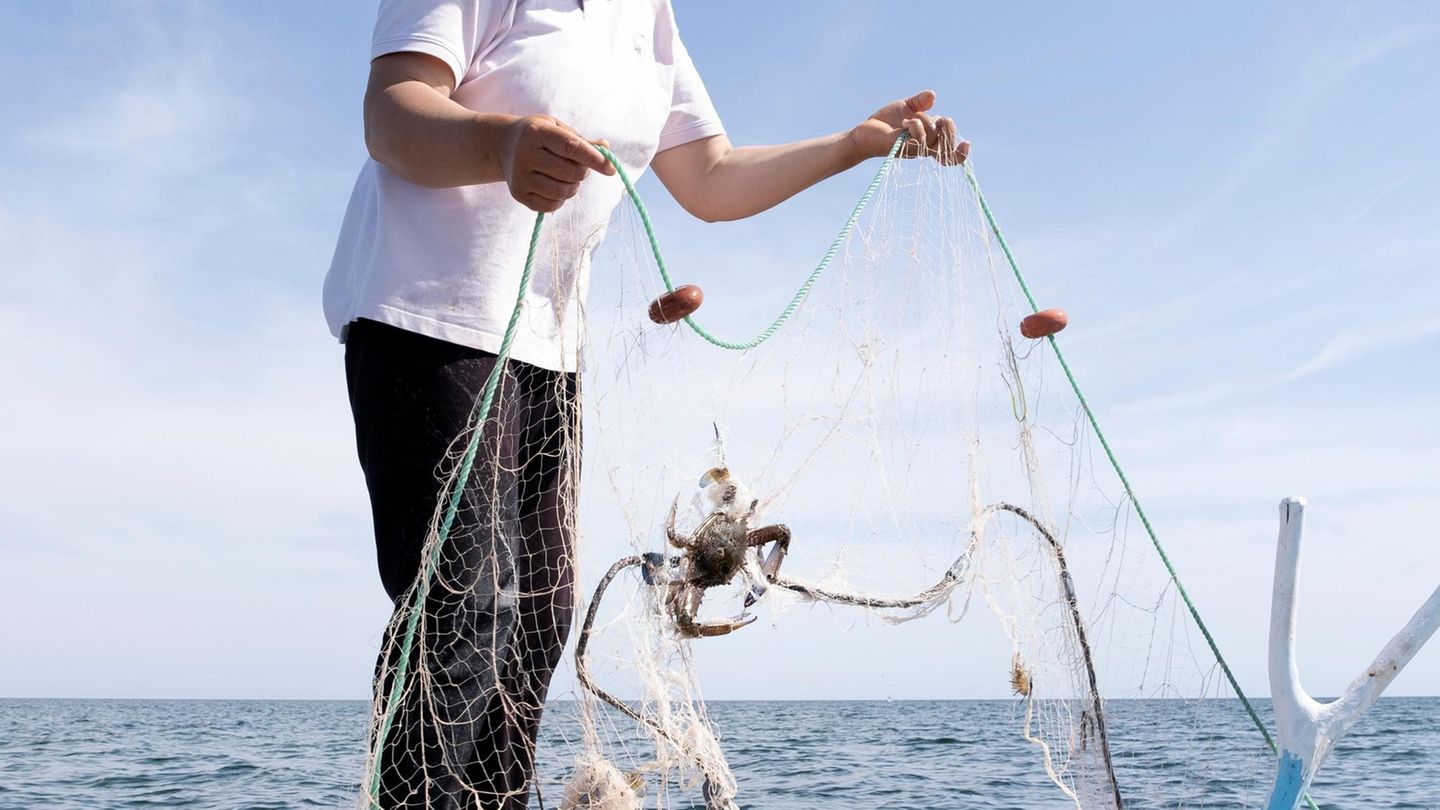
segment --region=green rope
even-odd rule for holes
[[[692,315],[683,320],[695,333],[713,345],[725,349],[742,351],[754,348],[765,342],[777,332],[795,312],[843,245],[864,210],[888,173],[908,135],[902,134],[897,139],[877,170],[873,179],[854,207],[849,217],[816,267],[802,284],[782,311],[767,328],[751,339],[743,341],[729,341],[717,337],[695,321]],[[603,145],[595,146],[613,165],[640,217],[661,277],[668,291],[673,291],[675,287],[665,262],[647,209],[623,166],[613,153]]]
[[[383,752],[409,673],[409,661],[419,621],[440,554],[454,524],[466,483],[473,469],[483,431],[509,356],[535,260],[545,214],[537,214],[514,308],[485,387],[470,417],[471,436],[454,480],[438,532],[406,607],[408,614],[394,681],[387,699],[384,717],[377,735],[370,801],[378,808]],[[1051,334],[1049,342],[1071,386],[1156,551],[1232,688],[1272,751],[1277,750],[1273,739],[1244,693],[1170,561],[1055,338]],[[683,319],[696,334],[719,348],[744,351],[759,346],[775,334],[796,311],[845,242],[868,203],[882,183],[908,135],[900,134],[847,220],[818,264],[774,321],[755,337],[744,341],[728,341],[715,336],[689,316]],[[648,211],[622,164],[610,149],[597,144],[597,148],[614,167],[640,217],[660,274],[668,292],[676,289],[667,269]],[[1013,273],[1033,311],[1039,308],[997,223],[969,164],[964,173]],[[1310,809],[1318,810],[1313,800],[1305,796]]]
[[[1232,670],[1221,653],[1215,640],[1179,577],[1154,528],[1136,495],[1130,482],[1098,422],[1097,418],[1069,365],[1053,334],[1047,339],[1100,444],[1124,488],[1125,496],[1135,508],[1136,513],[1185,605],[1215,657],[1224,675],[1271,751],[1278,753],[1275,742],[1258,713],[1240,686]],[[1032,311],[1038,311],[1039,307],[984,196],[971,166],[966,163],[965,175],[1008,263]],[[1305,798],[1310,808],[1318,810],[1313,800],[1307,794]]]
[[[487,419],[507,361],[533,269],[545,214],[537,213],[515,304],[498,353],[482,395],[473,409],[469,425],[472,433],[455,477],[436,537],[405,608],[408,613],[393,684],[386,701],[384,716],[377,734],[370,792],[370,802],[378,808],[384,748],[408,680],[410,660],[419,621],[440,554],[451,532],[465,487],[474,466],[484,423]],[[717,338],[688,316],[685,321],[697,334],[718,347],[734,350],[746,350],[759,346],[776,333],[795,312],[841,247],[886,175],[907,136],[903,135],[898,138],[827,252],[784,309],[766,329],[750,340],[734,342]],[[602,145],[595,145],[614,167],[641,219],[653,254],[667,290],[675,289],[667,268],[648,212],[626,170],[614,153]]]
[[[468,479],[472,471],[483,433],[483,426],[488,417],[508,359],[532,273],[544,216],[541,212],[536,216],[515,305],[481,396],[472,410],[468,427],[471,432],[460,466],[451,483],[452,488],[435,539],[406,606],[408,614],[393,685],[385,705],[385,714],[377,736],[370,794],[370,802],[378,809],[383,752],[408,677],[410,658],[418,624],[441,553],[453,527]]]

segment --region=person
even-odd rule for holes
[[[421,631],[426,659],[407,662],[408,671],[424,670],[423,688],[408,688],[383,742],[376,793],[383,808],[524,808],[528,801],[540,712],[570,627],[574,603],[572,508],[578,477],[578,369],[589,258],[624,190],[595,143],[605,143],[633,178],[650,166],[683,209],[704,221],[736,220],[763,212],[821,180],[888,152],[901,131],[911,134],[905,154],[958,162],[969,152],[950,119],[929,114],[936,96],[928,90],[887,104],[849,130],[784,145],[733,147],[678,32],[670,0],[380,0],[363,111],[367,159],[353,188],[323,292],[328,327],[342,342],[359,459],[369,493],[381,581],[399,613],[419,570],[454,439],[466,431],[474,403],[492,368],[513,309],[536,212],[549,213],[503,379],[503,391],[484,426],[475,472],[464,481],[457,521],[437,562]],[[377,698],[389,694],[398,664],[393,622],[376,669]]]

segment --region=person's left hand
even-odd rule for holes
[[[901,157],[932,156],[945,165],[955,165],[965,162],[971,144],[958,138],[953,120],[947,117],[935,117],[926,112],[933,107],[936,97],[933,91],[925,90],[907,99],[894,101],[886,105],[850,131],[852,141],[862,158],[886,156],[902,131],[908,131],[911,136],[900,152]]]

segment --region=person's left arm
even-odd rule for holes
[[[931,156],[949,165],[965,161],[970,143],[958,139],[953,120],[928,114],[935,101],[935,93],[928,91],[888,104],[851,130],[784,145],[733,147],[726,135],[715,135],[660,151],[650,164],[672,195],[690,214],[708,222],[734,220],[748,217],[773,207],[818,182],[853,167],[867,159],[887,155],[902,130],[912,136],[901,155],[905,157]]]

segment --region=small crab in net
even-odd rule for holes
[[[687,536],[678,532],[675,527],[679,498],[672,505],[665,529],[669,544],[682,552],[667,561],[662,554],[647,555],[646,580],[666,588],[664,604],[680,635],[691,638],[724,635],[751,623],[757,618],[743,612],[732,619],[702,620],[696,618],[706,589],[726,585],[742,574],[751,588],[744,603],[747,609],[765,594],[768,585],[776,576],[790,545],[790,531],[785,525],[748,526],[760,504],[747,487],[733,479],[727,468],[717,466],[700,478],[702,511],[709,510],[697,528]],[[762,560],[765,546],[771,547]]]

